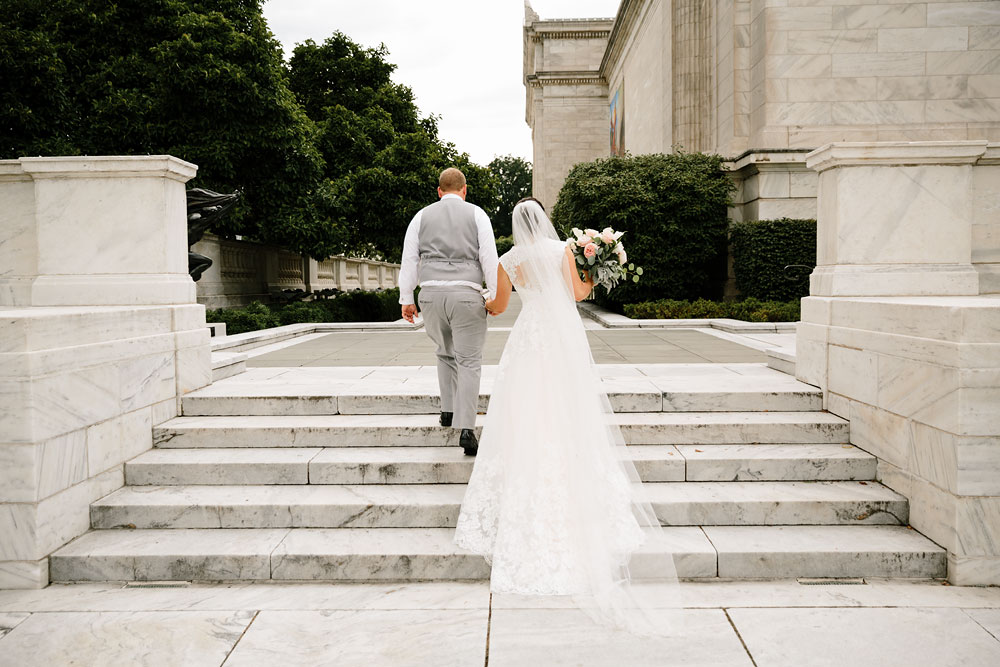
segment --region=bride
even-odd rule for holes
[[[671,555],[635,557],[641,545],[663,540],[658,520],[642,494],[641,484],[603,390],[575,303],[590,294],[594,281],[579,277],[571,250],[558,236],[540,204],[530,199],[519,202],[512,214],[514,247],[500,258],[496,298],[485,303],[493,316],[506,310],[513,286],[522,300],[522,310],[512,329],[500,361],[474,467],[458,519],[455,542],[461,547],[484,556],[492,565],[491,592],[572,596],[574,601],[596,621],[645,634],[664,630],[651,628],[649,609],[633,594],[631,583],[640,575],[644,581],[677,582]]]

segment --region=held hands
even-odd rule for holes
[[[495,299],[487,299],[485,303],[485,308],[489,314],[489,315],[494,316],[501,314],[503,310],[498,309],[495,304]]]
[[[403,319],[412,324],[417,313],[417,309],[415,304],[407,304],[403,305],[401,311]]]

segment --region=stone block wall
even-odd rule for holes
[[[813,148],[832,141],[900,141],[983,139],[1000,140],[1000,4],[994,1],[881,3],[838,0],[809,4],[752,0],[750,15],[751,63],[750,148]]]
[[[715,3],[702,0],[623,0],[614,19],[592,23],[590,36],[584,41],[557,38],[573,21],[539,19],[529,8],[526,20],[525,50],[528,123],[533,127],[535,194],[551,205],[572,162],[607,155],[608,102],[624,81],[626,149],[633,153],[670,152],[675,146],[718,153],[738,163],[749,153],[766,154],[781,150],[812,150],[829,142],[854,141],[1000,140],[1000,3],[995,0],[918,1],[836,0],[730,0]],[[574,111],[565,109],[547,119],[537,93],[548,69],[568,72],[572,67],[591,84],[586,94],[560,96],[559,105],[577,105],[588,123],[573,128]],[[763,210],[793,211],[797,217],[815,217],[815,211],[804,211],[804,198],[790,193],[814,187],[797,166],[783,178],[766,178],[789,192],[787,204],[777,205],[780,195],[763,197],[757,212],[748,204],[737,214],[747,219],[774,217]],[[535,42],[552,37],[551,48],[534,49]],[[585,127],[594,127],[594,137],[579,137]],[[761,183],[761,191],[770,190],[771,183]]]
[[[910,524],[949,550],[949,580],[959,584],[999,584],[1000,578],[1000,294],[995,281],[998,253],[997,216],[983,216],[982,201],[996,202],[1000,187],[1000,146],[970,142],[833,144],[809,154],[807,165],[819,172],[818,258],[797,334],[797,378],[823,388],[827,409],[851,421],[851,443],[878,456],[878,479],[910,500]]]
[[[647,0],[635,0],[625,4],[619,26],[610,39],[601,64],[604,78],[609,82],[607,104],[616,91],[622,90],[624,115],[624,142],[626,150],[634,154],[668,152],[673,138],[673,105],[671,84],[673,65],[671,54],[670,39],[672,16],[668,4]],[[609,129],[610,114],[607,110],[605,127]],[[604,152],[611,151],[608,144]]]
[[[167,156],[35,158],[0,161],[0,268],[0,423],[0,588],[40,587],[48,584],[48,554],[90,529],[89,504],[123,485],[123,462],[152,447],[152,426],[178,414],[178,397],[211,382],[209,330],[205,327],[204,307],[195,303],[195,287],[187,273],[184,183],[195,174],[195,166]]]
[[[524,78],[527,89],[526,104],[526,120],[533,132],[533,194],[550,210],[571,167],[576,164],[607,156],[609,152],[609,120],[607,83],[598,73],[612,22],[606,19],[540,21],[530,7],[526,7],[524,42]]]

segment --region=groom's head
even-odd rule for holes
[[[464,200],[467,194],[467,186],[465,177],[462,171],[454,167],[446,169],[440,174],[438,192],[440,198],[447,194],[454,194],[459,196]]]

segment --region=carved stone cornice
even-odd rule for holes
[[[599,72],[593,71],[573,72],[567,71],[565,72],[540,72],[526,77],[526,82],[530,87],[537,88],[552,85],[607,85],[603,77]]]
[[[536,31],[532,33],[531,38],[533,42],[541,42],[545,40],[556,39],[607,39],[610,34],[610,30],[585,30],[583,31]]]
[[[607,46],[600,67],[601,74],[607,76],[609,64],[619,58],[624,48],[626,39],[632,32],[633,25],[642,8],[647,4],[649,0],[623,0],[615,17],[614,24],[610,33]]]

